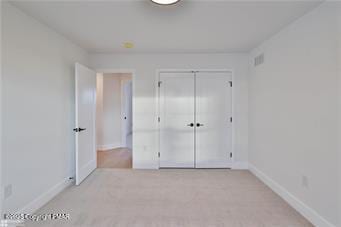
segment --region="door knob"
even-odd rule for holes
[[[80,132],[86,130],[86,128],[79,128],[81,127],[73,129],[73,131],[78,132]]]
[[[191,123],[186,126],[194,127],[194,123]]]
[[[205,126],[203,124],[197,123],[196,126],[198,127]]]

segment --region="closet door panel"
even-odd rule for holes
[[[231,159],[230,154],[232,151],[232,123],[230,120],[232,116],[232,89],[230,83],[232,80],[232,76],[230,73],[210,72],[200,72],[196,74],[196,111],[195,109],[196,117],[196,168],[225,168],[230,167]]]
[[[159,103],[160,123],[159,143],[160,153],[160,168],[194,168],[194,103],[194,73],[160,73]]]

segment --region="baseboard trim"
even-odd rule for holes
[[[155,163],[147,162],[137,162],[139,163],[133,162],[133,169],[159,169],[159,167],[158,162],[155,166]],[[247,170],[249,169],[248,162],[235,162],[228,166],[228,168],[229,168],[237,170]]]
[[[117,143],[102,145],[97,145],[97,150],[107,150],[114,149],[122,147],[122,146],[121,142],[115,142]]]
[[[232,165],[232,169],[241,170],[245,170],[249,169],[248,162],[234,162]]]
[[[68,187],[74,183],[74,180],[70,180],[69,177],[66,178],[55,185],[29,203],[17,212],[20,213],[29,214],[33,214],[51,200],[61,192]]]
[[[253,165],[249,163],[248,166],[249,166],[249,170],[258,178],[269,187],[282,198],[314,225],[320,227],[336,227],[321,216],[313,209],[304,203],[303,202],[293,195],[283,187]]]
[[[146,162],[134,162],[134,158],[133,161],[133,167],[131,168],[136,169],[150,169],[148,170],[155,169],[159,169],[159,167],[158,163]]]

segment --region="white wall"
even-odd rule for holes
[[[34,207],[62,188],[67,182],[69,177],[74,175],[74,134],[72,130],[74,126],[74,63],[77,61],[87,65],[87,53],[47,27],[8,4],[4,2],[3,11],[3,32],[2,36],[3,56],[3,84],[2,88],[3,114],[3,141],[4,185],[12,184],[12,195],[5,202],[5,212],[15,212],[22,209],[27,212],[31,212]],[[33,203],[33,199],[38,199]]]
[[[2,105],[2,1],[0,1],[0,215],[2,218],[3,214],[3,190],[3,168],[2,155],[3,151],[2,146]]]
[[[249,117],[249,161],[251,165],[251,169],[295,204],[317,226],[329,226],[327,222],[336,225],[337,221],[337,148],[338,144],[337,129],[337,47],[336,21],[334,7],[324,4],[295,22],[252,51],[250,62]],[[253,68],[253,58],[260,53],[265,53],[265,64]],[[302,185],[302,176],[308,177],[308,188]]]
[[[338,10],[338,57],[338,63],[339,83],[339,101],[338,105],[339,109],[339,116],[338,114],[339,120],[339,135],[338,139],[339,143],[339,156],[338,163],[339,169],[338,174],[339,172],[339,176],[338,180],[339,184],[338,190],[339,194],[338,199],[339,197],[339,205],[338,209],[339,225],[337,226],[341,226],[341,4],[340,2],[337,10]]]
[[[234,87],[236,103],[234,107],[235,115],[234,123],[236,128],[235,139],[235,148],[236,152],[235,157],[237,163],[246,163],[248,156],[248,133],[247,131],[248,127],[247,108],[248,104],[247,85],[248,61],[247,54],[116,54],[93,54],[91,57],[91,64],[94,69],[131,69],[135,70],[136,76],[133,82],[133,130],[134,134],[133,145],[133,168],[158,168],[157,143],[157,102],[156,98],[157,90],[157,84],[156,69],[233,69],[235,73],[235,82]]]
[[[98,122],[96,122],[97,132],[97,146],[99,150],[106,150],[121,147],[121,130],[122,126],[121,115],[121,79],[120,74],[108,74],[104,73],[102,77],[101,81],[97,80],[97,82],[101,82],[103,83],[96,88],[102,87],[102,89],[97,91],[97,94],[101,93],[97,99],[97,104],[101,107],[97,107],[97,116]]]

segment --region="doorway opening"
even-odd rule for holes
[[[132,73],[98,73],[96,80],[96,132],[97,164],[97,168],[132,168],[132,151],[133,131],[132,132],[133,119],[132,111],[133,105],[132,101],[133,91],[133,77]]]

